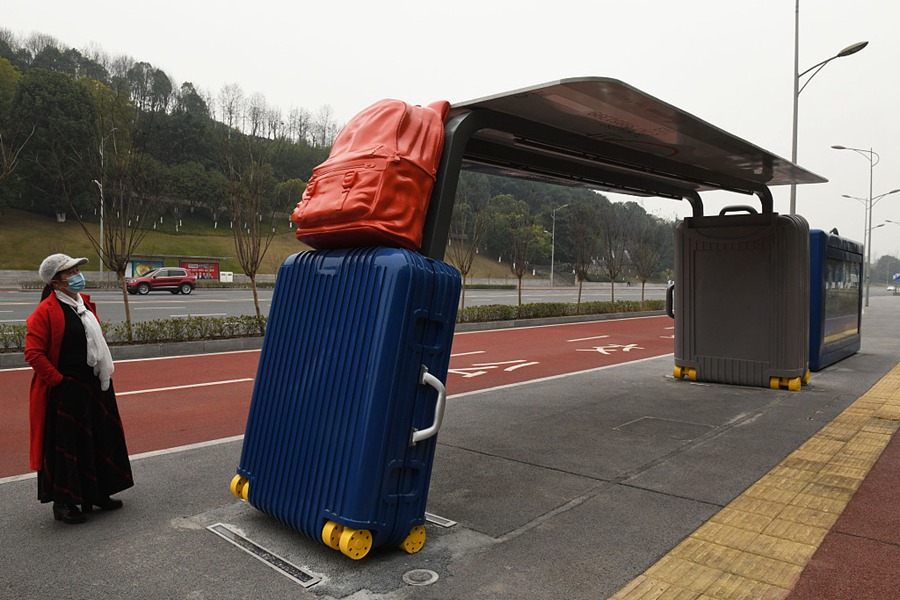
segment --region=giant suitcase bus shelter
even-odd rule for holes
[[[654,196],[689,201],[693,214],[683,224],[702,240],[686,247],[681,261],[676,260],[675,335],[675,376],[697,380],[798,390],[809,378],[809,262],[808,223],[801,216],[775,214],[769,186],[826,182],[823,178],[620,81],[608,78],[591,77],[562,80],[453,105],[445,129],[445,145],[424,228],[422,254],[443,259],[459,176],[462,169],[646,197]],[[750,214],[705,215],[701,192],[720,190],[756,196],[758,202],[726,209]],[[721,277],[750,268],[756,279],[734,286]],[[738,320],[754,333],[751,340],[727,334]],[[755,289],[771,297],[757,303],[758,293],[747,297],[746,289]]]
[[[789,313],[778,300],[764,304],[756,320],[790,322],[790,329],[755,344],[787,367],[754,367],[765,379],[798,381],[808,362],[809,344],[799,342],[809,328],[808,228],[801,216],[787,219],[797,226],[789,240],[780,235],[757,235],[757,230],[780,230],[784,218],[774,214],[769,185],[820,182],[824,179],[618,81],[601,77],[565,80],[453,106],[444,129],[444,147],[424,226],[421,253],[395,248],[339,248],[301,252],[286,259],[279,272],[257,373],[240,463],[230,486],[233,494],[291,527],[357,561],[376,546],[398,546],[413,554],[425,543],[425,509],[435,446],[446,402],[446,380],[460,288],[460,272],[442,262],[461,168],[637,195],[689,200],[698,225],[722,220],[730,231],[749,231],[754,249],[751,261],[805,263],[802,277],[784,277],[784,292],[795,298]],[[687,268],[679,296],[691,317],[676,325],[676,347],[680,333],[694,355],[710,349],[703,336],[691,332],[722,327],[709,325],[709,318],[733,318],[727,311],[708,311],[691,299],[697,295],[692,283],[710,274]],[[725,190],[758,196],[760,209],[748,208],[754,214],[704,217],[700,191]],[[735,355],[717,358],[735,363],[722,371],[744,370],[743,341],[731,345]],[[708,377],[706,362],[685,357],[692,379]],[[726,235],[721,256],[737,256],[731,237]],[[729,304],[728,294],[718,294],[714,303]]]

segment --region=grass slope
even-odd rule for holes
[[[63,223],[56,222],[56,218],[8,208],[0,218],[0,257],[4,269],[17,270],[34,270],[49,253],[62,252],[74,256],[84,256],[89,258],[88,270],[99,270],[99,258],[78,221],[70,217]],[[200,256],[231,257],[221,262],[220,270],[242,272],[235,256],[234,240],[227,222],[214,229],[208,218],[203,225],[201,219],[182,217],[183,225],[176,234],[174,223],[165,223],[156,230],[148,232],[137,250],[137,254],[158,254],[176,256]],[[274,237],[260,272],[273,274],[286,256],[309,248],[297,241],[293,232],[285,225]],[[99,235],[99,221],[87,225],[96,239]],[[166,266],[177,266],[177,259],[166,260]]]
[[[0,264],[6,270],[36,270],[43,258],[52,253],[63,252],[72,256],[84,256],[89,258],[88,270],[99,270],[99,258],[78,221],[70,216],[64,223],[59,223],[52,217],[8,208],[0,218]],[[173,217],[166,216],[163,223],[157,223],[157,229],[149,231],[137,250],[136,254],[156,254],[174,256],[230,257],[220,263],[220,270],[243,273],[237,261],[232,233],[228,222],[219,223],[216,229],[207,215],[188,215],[181,217],[181,224],[176,231]],[[264,258],[260,273],[273,275],[286,257],[309,248],[297,240],[286,218],[283,223],[279,223],[270,247]],[[497,283],[515,283],[516,279],[511,273],[508,265],[479,254],[475,259],[469,278],[488,278]],[[95,238],[99,238],[99,218],[93,218],[87,225]],[[175,258],[166,261],[166,266],[178,266]]]

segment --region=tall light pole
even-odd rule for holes
[[[105,203],[103,185],[100,180],[95,179],[91,181],[97,185],[99,190],[100,202],[99,245],[99,268],[101,281],[103,280],[104,262],[104,249],[105,245],[104,234],[104,207]],[[113,127],[106,136],[104,136],[99,145],[100,169],[100,179],[104,181],[105,175],[105,158],[104,149],[105,143],[109,136],[117,131],[117,127]],[[115,147],[115,137],[114,139],[114,149]]]
[[[99,264],[101,282],[103,279],[104,255],[103,256],[104,246],[104,234],[103,230],[104,220],[104,202],[103,187],[101,182],[95,179],[93,181],[97,186],[99,190],[100,200],[100,223],[99,230],[100,246],[99,250],[100,266]]]
[[[864,208],[864,217],[863,238],[862,242],[864,247],[866,246],[868,221],[868,199],[844,194],[840,197],[856,200],[863,204]]]
[[[557,211],[568,206],[568,204],[565,204],[556,208],[551,211],[552,221],[551,244],[551,261],[550,282],[550,286],[552,289],[554,282],[554,273],[555,251],[555,224]]]
[[[791,163],[797,163],[798,113],[798,103],[799,95],[812,79],[825,65],[833,60],[854,54],[867,47],[868,41],[857,42],[843,49],[834,56],[812,66],[801,73],[799,71],[799,0],[795,2],[795,37],[794,60],[793,103],[792,138],[792,146]],[[790,214],[796,214],[796,184],[792,182],[790,194]],[[811,72],[812,73],[802,87],[799,86],[800,79]]]
[[[853,199],[862,203],[865,209],[864,213],[863,244],[865,248],[867,246],[868,222],[868,217],[869,213],[868,206],[868,199],[859,197],[842,194],[843,198]],[[872,200],[872,206],[878,203],[879,200],[888,195],[900,192],[900,188],[875,196]],[[886,220],[889,224],[893,221]]]
[[[871,148],[867,150],[839,145],[833,145],[832,148],[838,150],[849,150],[853,151],[867,159],[870,163],[869,184],[868,211],[867,227],[868,239],[865,280],[866,281],[865,302],[865,307],[869,306],[870,279],[871,255],[872,210],[876,200],[873,196],[873,175],[874,167],[880,160],[880,156],[876,153]],[[900,191],[896,189],[878,196],[877,201],[889,194]]]

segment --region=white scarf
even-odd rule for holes
[[[114,364],[107,344],[98,321],[94,314],[86,307],[80,294],[77,294],[77,301],[61,291],[54,290],[57,298],[60,302],[74,308],[76,313],[80,318],[85,330],[87,343],[87,364],[93,368],[95,374],[101,380],[101,388],[104,392],[109,389],[111,375],[114,371]]]

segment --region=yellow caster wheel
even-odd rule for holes
[[[804,385],[808,385],[811,379],[811,373],[809,369],[807,369],[807,370],[801,379],[801,383]]]
[[[680,366],[676,365],[673,370],[673,374],[676,379],[682,379],[685,374],[683,368]]]
[[[416,553],[423,548],[426,537],[426,532],[424,526],[418,525],[413,527],[405,540],[401,543],[400,548],[411,554]]]
[[[687,375],[691,382],[692,381],[696,381],[697,379],[697,374],[696,369],[692,368],[688,368],[690,369],[687,369]]]
[[[322,533],[322,541],[328,546],[336,550],[340,550],[340,538],[344,530],[343,526],[333,521],[328,521],[323,528]]]
[[[801,377],[792,378],[787,381],[787,386],[790,391],[799,391],[801,388]]]
[[[231,493],[238,498],[245,500],[247,499],[246,490],[248,486],[248,480],[240,475],[236,475],[232,480],[230,486]]]
[[[769,384],[771,389],[780,389],[781,379],[778,377],[770,377],[770,384]]]
[[[359,560],[366,556],[372,546],[372,534],[367,530],[360,530],[344,528],[340,535],[339,546],[340,551],[346,556],[354,560]]]

